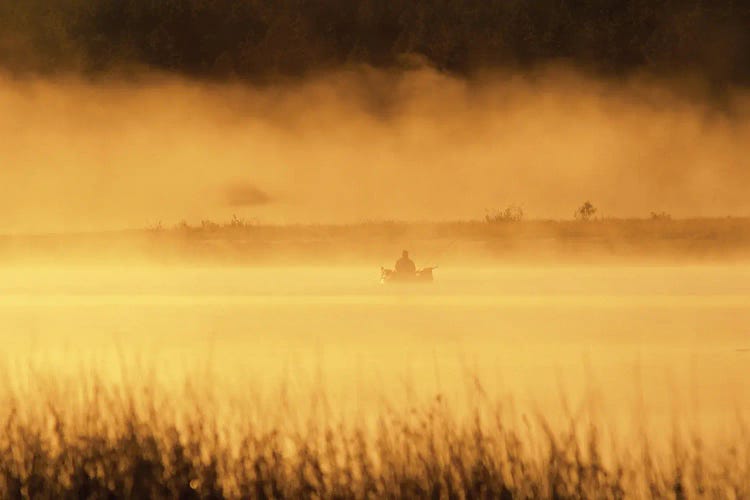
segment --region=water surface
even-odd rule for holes
[[[383,393],[399,398],[461,393],[476,374],[487,392],[509,395],[544,408],[559,402],[561,392],[575,398],[594,393],[616,412],[644,402],[656,413],[697,412],[728,421],[750,409],[747,381],[750,369],[750,268],[736,267],[554,267],[438,269],[433,285],[384,286],[378,283],[378,268],[155,268],[7,269],[0,271],[0,334],[6,359],[13,364],[30,357],[56,370],[91,362],[110,367],[133,357],[156,366],[157,374],[188,374],[209,363],[215,377],[241,384],[271,386],[283,376],[303,384],[315,379],[343,401],[360,403]]]

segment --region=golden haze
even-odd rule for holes
[[[169,77],[143,76],[126,82],[3,78],[0,83],[1,184],[6,187],[0,203],[0,232],[58,232],[142,227],[156,223],[197,222],[205,218],[227,220],[233,213],[267,222],[358,222],[364,220],[438,220],[482,217],[484,210],[514,203],[523,205],[531,218],[569,218],[583,199],[593,200],[603,216],[645,216],[651,211],[666,211],[676,216],[750,215],[750,200],[747,196],[750,130],[749,97],[738,92],[727,98],[723,108],[682,98],[658,81],[634,78],[626,83],[608,83],[560,69],[547,69],[532,77],[509,74],[488,75],[475,81],[458,80],[426,68],[395,74],[362,68],[326,74],[307,81],[269,87],[202,83]]]

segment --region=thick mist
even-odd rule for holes
[[[0,182],[4,188],[0,203],[0,232],[78,231],[112,229],[238,217],[274,223],[353,222],[368,220],[439,220],[483,217],[485,210],[515,204],[523,206],[528,217],[570,218],[580,202],[592,200],[602,216],[629,217],[664,211],[676,217],[750,215],[750,158],[746,152],[750,137],[750,100],[737,93],[720,108],[672,91],[676,84],[636,78],[617,84],[595,80],[570,71],[548,70],[532,75],[495,74],[472,80],[457,79],[425,68],[396,73],[363,69],[335,72],[302,82],[256,87],[243,84],[210,84],[159,76],[94,83],[77,79],[0,79]]]

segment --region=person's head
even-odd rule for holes
[[[409,256],[409,252],[407,250],[403,250],[402,253],[402,257],[404,258],[408,258]]]

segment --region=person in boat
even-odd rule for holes
[[[416,267],[414,262],[409,258],[409,254],[407,250],[404,250],[400,259],[396,262],[395,267],[395,272],[401,275],[416,275]]]

